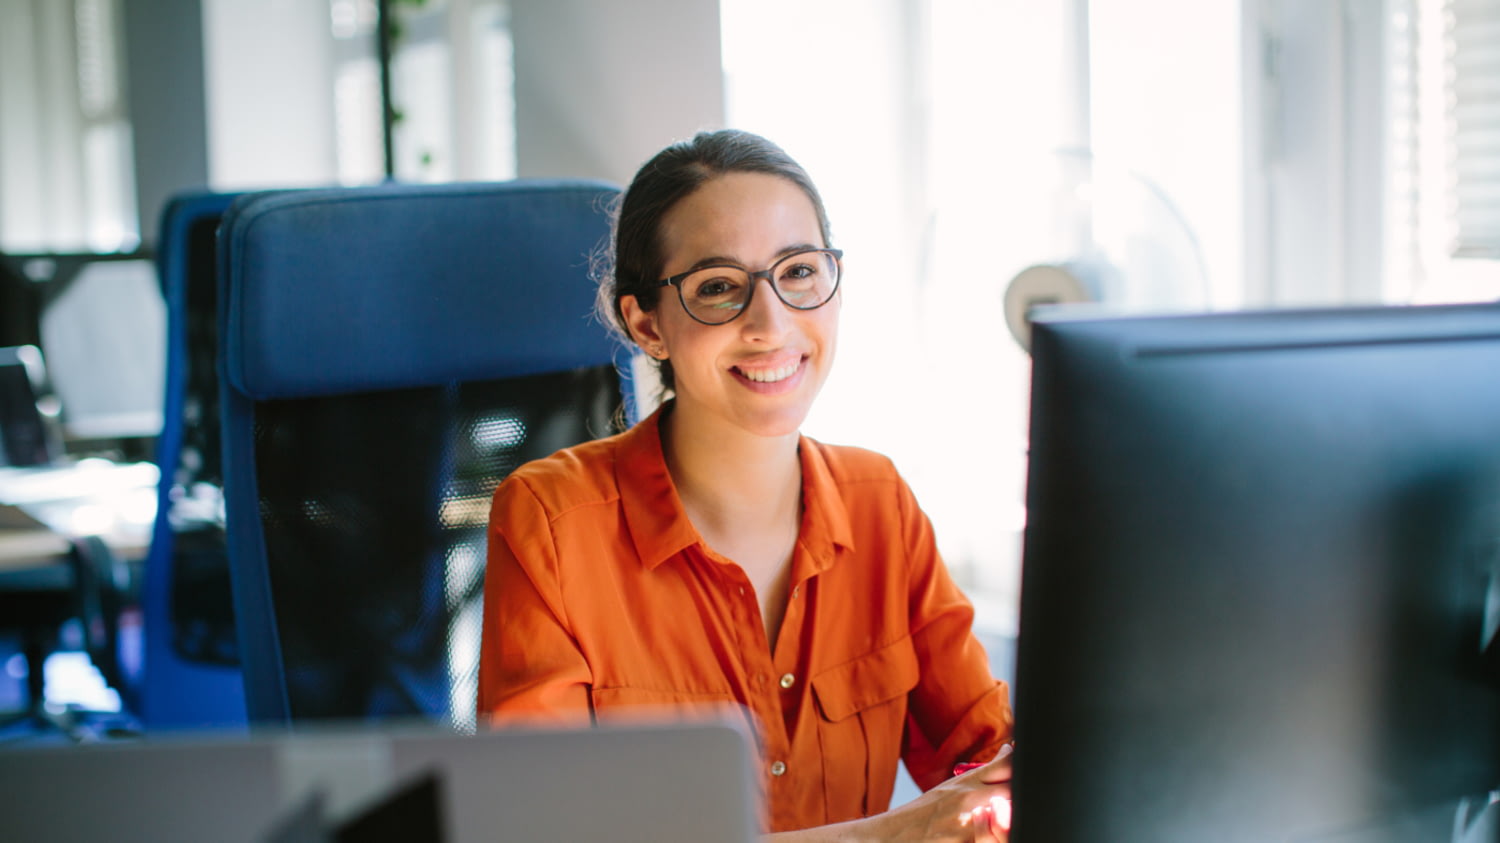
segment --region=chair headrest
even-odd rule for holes
[[[596,289],[590,273],[591,256],[607,246],[610,204],[620,191],[608,183],[578,180],[519,180],[510,182],[380,186],[253,193],[238,198],[226,213],[219,237],[221,346],[225,377],[233,389],[258,400],[413,387],[561,371],[611,362],[620,348],[592,313]]]

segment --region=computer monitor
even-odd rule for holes
[[[1016,686],[1015,840],[1021,843],[1084,841],[1493,841],[1497,811],[1488,796],[1500,783],[1500,380],[1500,305],[1255,312],[1154,318],[1041,318],[1034,325],[1031,443]]]
[[[57,456],[59,451],[42,404],[45,400],[45,367],[40,351],[34,346],[0,347],[0,467],[32,467],[49,465]]]
[[[165,307],[155,263],[145,254],[7,255],[9,263],[20,270],[39,293],[36,318],[40,343],[59,404],[61,428],[67,452],[81,456],[93,453],[128,460],[151,459],[151,443],[162,427],[166,349]]]
[[[0,346],[9,347],[38,344],[35,316],[37,310],[33,285],[21,272],[19,267],[4,253],[0,251]]]

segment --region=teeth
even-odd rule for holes
[[[782,381],[794,374],[800,366],[800,362],[776,369],[764,370],[741,370],[745,377],[753,381],[764,383],[772,383]]]

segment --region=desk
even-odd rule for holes
[[[41,715],[44,695],[42,664],[54,644],[58,628],[69,618],[91,614],[100,607],[90,605],[78,579],[75,542],[89,543],[98,536],[113,558],[139,560],[148,548],[155,510],[157,470],[153,464],[116,464],[101,460],[84,460],[71,465],[36,468],[0,468],[0,624],[21,631],[28,668],[27,688],[31,707],[25,714]],[[111,657],[116,643],[113,629],[86,630],[86,636],[101,632]],[[97,593],[116,584],[104,582],[91,590]],[[99,666],[101,670],[116,668],[113,663]]]
[[[18,507],[0,504],[0,577],[7,573],[39,568],[49,565],[69,551],[69,544],[62,536],[35,519]]]
[[[17,521],[15,513],[0,515],[0,528],[17,526],[27,528],[44,527],[63,537],[99,535],[124,556],[140,556],[148,546],[155,515],[158,470],[152,463],[117,463],[96,459],[85,459],[72,464],[37,468],[0,467],[0,507],[20,511],[25,520]],[[19,539],[21,547],[40,538]],[[6,561],[0,557],[0,568]]]

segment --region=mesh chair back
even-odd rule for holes
[[[629,404],[624,352],[593,319],[589,258],[608,236],[607,204],[618,191],[596,182],[522,181],[487,185],[404,185],[250,196],[230,209],[221,238],[225,464],[231,557],[250,718],[258,722],[422,717],[473,728],[488,503],[495,485],[519,463],[617,430],[614,421]]]

